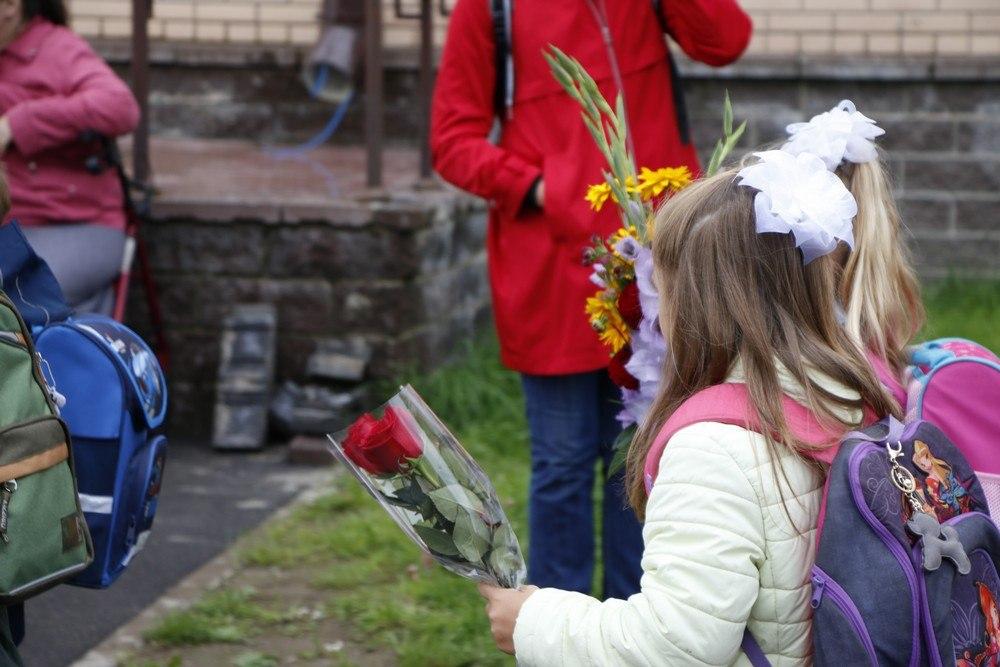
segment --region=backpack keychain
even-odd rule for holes
[[[909,530],[921,542],[924,569],[928,571],[937,571],[945,557],[952,560],[960,574],[968,574],[971,570],[971,563],[954,527],[946,525],[942,526],[935,516],[926,512],[916,492],[916,481],[911,471],[899,463],[903,453],[902,443],[897,441],[895,447],[887,441],[886,448],[891,465],[890,474],[891,481],[904,495],[912,510],[912,516],[906,525]]]

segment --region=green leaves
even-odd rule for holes
[[[733,150],[745,131],[747,122],[745,120],[733,131],[734,116],[732,106],[728,91],[726,91],[723,108],[723,138],[718,140],[705,172],[705,176],[712,176],[717,172],[726,158]]]
[[[605,174],[606,181],[610,186],[619,207],[623,225],[637,230],[640,239],[645,239],[646,220],[652,213],[652,207],[628,186],[637,182],[637,169],[630,148],[624,101],[620,93],[616,98],[614,109],[601,93],[597,84],[578,61],[551,44],[543,54],[554,76],[570,97],[581,105],[583,122],[610,167],[610,173]]]
[[[479,515],[463,512],[458,515],[452,536],[455,546],[464,558],[473,563],[481,562],[484,554],[489,550],[491,533]]]
[[[509,525],[505,523],[499,526],[494,530],[492,538],[492,549],[487,560],[487,564],[490,570],[502,585],[508,587],[515,587],[518,582],[513,580],[524,566],[523,560],[518,546],[516,537]]]
[[[451,536],[444,532],[428,525],[419,523],[414,525],[413,528],[430,549],[437,554],[452,557],[457,556],[461,553],[456,546]]]
[[[477,496],[467,489],[457,484],[452,484],[427,493],[437,509],[448,521],[456,522],[464,509],[481,515],[484,511],[483,503]]]
[[[608,476],[616,474],[624,468],[631,443],[635,436],[637,431],[637,424],[632,424],[621,432],[613,444],[613,455],[608,470]]]

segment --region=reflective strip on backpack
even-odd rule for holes
[[[86,513],[97,514],[111,514],[113,508],[114,500],[113,496],[99,496],[80,493],[79,500],[82,511]]]

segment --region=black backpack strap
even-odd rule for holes
[[[685,99],[683,84],[675,60],[667,44],[667,58],[671,79],[672,94],[675,110],[676,121],[680,137],[683,144],[691,144],[689,119]],[[652,0],[653,9],[664,33],[668,33],[668,27],[661,11],[662,0]]]
[[[511,45],[511,11],[513,0],[490,0],[495,46],[495,60],[496,80],[494,94],[494,108],[497,118],[504,119],[513,103],[513,63]]]

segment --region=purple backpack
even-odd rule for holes
[[[985,495],[974,470],[953,442],[936,425],[920,420],[904,426],[889,418],[869,428],[846,436],[828,477],[825,517],[812,574],[813,642],[816,665],[963,665],[996,665],[1000,659],[1000,532],[990,518]]]
[[[819,666],[866,665],[936,666],[956,663],[962,667],[1000,664],[1000,533],[990,517],[982,487],[967,459],[939,428],[922,420],[903,425],[889,417],[861,431],[850,433],[818,459],[834,454],[819,518],[817,556],[811,572],[814,662]],[[735,423],[756,431],[748,415],[746,389],[740,385],[721,385],[696,394],[664,426],[646,460],[647,489],[652,486],[664,448],[673,432],[701,420]],[[801,406],[785,400],[786,419],[798,438],[815,444],[823,440],[823,433]],[[754,667],[770,664],[751,634],[745,633],[742,648]]]

